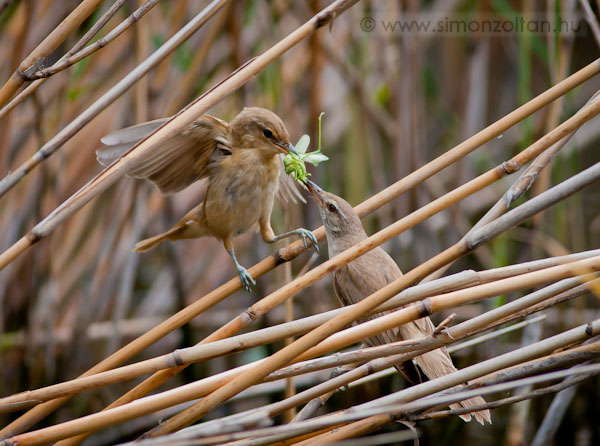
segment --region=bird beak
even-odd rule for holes
[[[317,202],[320,207],[324,207],[324,202],[322,197],[321,194],[323,191],[317,184],[310,180],[307,180],[307,181],[306,185],[313,197]]]
[[[282,141],[274,141],[273,143],[286,155],[291,152],[292,153],[296,155],[299,155],[291,143],[284,142]]]

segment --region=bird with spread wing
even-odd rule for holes
[[[206,178],[207,186],[204,200],[186,214],[167,232],[138,242],[135,246],[135,251],[147,251],[165,241],[212,236],[223,242],[234,263],[242,284],[250,292],[256,283],[249,273],[237,260],[232,242],[233,237],[249,231],[260,229],[262,239],[269,244],[293,235],[300,235],[307,249],[309,239],[316,251],[319,245],[311,231],[300,228],[276,236],[269,221],[276,194],[285,199],[304,201],[291,178],[281,172],[283,163],[280,154],[295,153],[289,134],[283,122],[275,113],[262,108],[246,107],[229,123],[208,115],[204,115],[185,128],[181,133],[167,140],[163,145],[150,149],[148,156],[133,165],[126,174],[132,177],[149,179],[164,195],[180,191],[196,181]],[[96,152],[99,163],[108,166],[128,151],[139,141],[154,131],[169,119],[160,119],[116,131],[102,138],[103,147]]]

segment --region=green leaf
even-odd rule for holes
[[[310,144],[310,136],[304,133],[295,146],[295,150],[300,154],[304,154],[308,148]]]
[[[303,158],[303,161],[308,162],[316,166],[321,162],[327,161],[329,158],[325,155],[319,152],[312,152],[308,154]]]
[[[321,119],[324,113],[321,113],[319,117],[319,150],[311,152],[306,152],[310,144],[310,137],[307,135],[303,135],[295,146],[295,148],[298,153],[299,154],[289,153],[283,158],[285,172],[287,175],[291,175],[295,180],[300,182],[304,185],[307,182],[310,175],[306,169],[305,162],[308,162],[316,166],[320,163],[329,159],[326,155],[322,154],[320,149],[321,141]]]
[[[296,181],[301,181],[305,183],[307,180],[307,176],[308,176],[304,162],[300,158],[290,152],[284,159],[284,166],[286,174],[293,176]]]

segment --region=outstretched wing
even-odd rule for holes
[[[146,178],[153,182],[163,194],[178,192],[197,180],[206,177],[209,173],[212,162],[222,156],[231,155],[231,144],[229,126],[226,122],[208,115],[204,115],[185,129],[179,134],[169,139],[160,146],[153,147],[147,155],[132,166],[127,173],[130,177],[141,178]],[[111,133],[100,140],[105,146],[96,151],[98,163],[107,166],[123,155],[140,140],[154,131],[169,119],[165,118],[140,124]]]

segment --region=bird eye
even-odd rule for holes
[[[330,212],[336,212],[337,210],[336,206],[332,203],[329,203],[327,207]]]
[[[269,139],[273,137],[273,134],[271,130],[269,129],[265,129],[263,130],[263,134],[266,138],[270,138]]]

